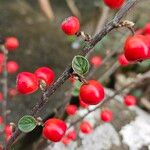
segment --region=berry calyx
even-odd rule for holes
[[[19,67],[18,63],[14,61],[8,61],[7,64],[7,72],[11,74],[16,73],[18,71]]]
[[[75,115],[75,114],[77,110],[77,106],[75,105],[67,105],[65,110],[68,115]]]
[[[104,110],[100,113],[100,117],[102,121],[107,122],[111,122],[113,118],[113,114],[112,111],[108,110]]]
[[[65,34],[70,35],[74,35],[79,31],[80,27],[80,23],[77,17],[71,16],[67,18],[62,22],[61,27],[61,28]]]
[[[54,72],[51,68],[47,67],[41,67],[37,69],[34,74],[35,74],[36,78],[37,77],[39,81],[42,80],[46,83],[47,86],[51,85],[53,82],[55,77],[55,73]]]
[[[93,128],[91,124],[87,121],[83,121],[80,125],[80,127],[79,127],[82,133],[87,134],[89,134],[93,132]]]
[[[98,68],[102,63],[102,58],[99,56],[93,56],[90,61],[93,66],[93,67]]]
[[[54,142],[59,142],[62,138],[64,135],[66,131],[67,127],[65,122],[59,119],[53,118],[48,120],[47,120],[44,125],[43,132],[43,136],[49,140],[53,141]]]
[[[76,135],[77,137],[76,132],[75,130],[72,130],[67,133],[67,137],[72,140],[76,140]]]
[[[135,97],[131,95],[128,95],[124,97],[124,104],[127,106],[132,106],[136,105],[137,101],[136,97]]]
[[[109,8],[114,9],[118,9],[122,6],[125,1],[126,0],[103,0],[104,2]]]
[[[124,52],[125,56],[128,61],[140,61],[145,60],[150,58],[149,54],[150,54],[149,44],[148,40],[145,36],[141,35],[134,35],[134,36],[127,38],[126,42],[125,43]]]
[[[89,105],[95,105],[102,101],[104,98],[104,89],[102,85],[97,81],[93,80],[89,80],[87,84],[83,84],[80,89],[79,97],[81,98],[83,102]]]
[[[39,86],[37,77],[33,74],[29,72],[22,72],[18,74],[17,79],[17,90],[22,94],[30,94],[36,91],[37,91]]]
[[[13,51],[19,47],[19,42],[17,38],[15,37],[7,37],[5,41],[5,45],[6,49],[10,50],[8,51]]]
[[[118,61],[121,66],[128,66],[129,64],[129,62],[126,58],[124,54],[122,54],[118,56]]]

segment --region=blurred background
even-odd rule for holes
[[[14,36],[19,39],[20,45],[16,51],[9,53],[9,57],[8,60],[15,60],[19,65],[19,72],[24,71],[28,71],[32,72],[39,67],[44,66],[49,66],[56,72],[56,79],[62,73],[65,68],[71,61],[73,57],[81,52],[85,44],[85,42],[73,36],[67,36],[61,31],[60,24],[68,16],[74,15],[79,17],[81,24],[81,29],[92,36],[99,31],[106,22],[113,18],[117,11],[108,9],[101,0],[51,0],[47,1],[41,0],[0,0],[0,34],[5,37],[10,36]],[[61,143],[48,145],[50,144],[45,140],[41,139],[41,127],[32,132],[22,137],[15,145],[13,149],[20,150],[33,150],[52,149],[57,150],[64,149],[76,149],[80,150],[84,149],[105,150],[148,150],[150,147],[150,118],[149,114],[150,110],[150,80],[146,80],[140,84],[129,93],[137,97],[139,105],[135,108],[129,109],[118,101],[114,101],[105,105],[104,108],[110,108],[114,113],[114,119],[111,124],[104,124],[102,123],[96,128],[94,133],[83,138],[82,142],[72,142],[69,146],[65,146]],[[126,29],[116,29],[110,33],[94,48],[94,52],[91,54],[90,58],[95,55],[98,55],[104,58],[112,51],[118,50],[94,75],[92,78],[97,79],[102,73],[103,77],[102,82],[107,88],[114,90],[118,89],[134,78],[139,73],[144,73],[150,69],[150,60],[124,67],[118,67],[114,69],[112,74],[107,73],[107,69],[111,67],[117,61],[117,57],[123,50],[123,44],[126,38],[131,33]],[[35,93],[27,96],[22,95],[18,95],[14,97],[9,97],[8,110],[8,122],[17,122],[22,115],[28,114],[33,106],[39,99],[41,92],[39,91]],[[141,0],[126,16],[125,18],[135,22],[135,29],[143,28],[146,23],[150,22],[149,14],[150,12],[150,1],[146,0]],[[70,89],[71,85],[68,80],[50,99],[48,104],[39,115],[40,117],[45,118],[51,116],[53,110],[59,106],[65,98],[65,92]],[[13,75],[9,75],[8,84],[10,88],[15,87],[16,77],[17,73]],[[77,97],[72,98],[73,103],[76,102]],[[92,121],[94,117],[87,118]],[[103,15],[104,21],[100,22]],[[80,110],[80,113],[84,113],[84,110]],[[93,115],[96,115],[96,111]]]

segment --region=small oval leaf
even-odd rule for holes
[[[34,117],[33,117],[29,115],[26,115],[24,116],[20,119],[18,123],[18,127],[22,132],[26,133],[30,132],[36,127],[37,123]]]
[[[74,57],[72,61],[72,67],[75,73],[79,74],[77,75],[82,75],[86,74],[89,70],[89,64],[88,60],[84,57],[80,55],[78,55]]]

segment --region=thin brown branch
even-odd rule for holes
[[[92,51],[94,46],[100,41],[101,41],[103,37],[109,33],[111,31],[116,28],[116,26],[128,11],[135,5],[138,0],[129,0],[131,1],[127,1],[125,5],[120,9],[116,15],[110,22],[106,24],[102,30],[88,42],[84,48],[82,53],[81,55],[85,56],[90,52]],[[69,65],[62,74],[56,81],[52,86],[48,87],[48,88],[44,94],[42,95],[41,99],[37,103],[32,110],[30,114],[31,115],[35,117],[36,117],[37,113],[43,108],[48,101],[48,98],[53,94],[54,94],[57,89],[69,78],[71,73],[73,73],[73,71],[71,67],[71,65]],[[13,135],[10,140],[9,140],[7,144],[6,149],[9,149],[14,142],[21,133],[17,128],[15,132]]]

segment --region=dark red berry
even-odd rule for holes
[[[122,6],[125,1],[126,0],[103,0],[106,5],[112,9],[118,9]]]
[[[55,76],[55,74],[53,70],[51,68],[47,67],[41,67],[37,69],[34,74],[36,75],[36,76],[39,80],[43,80],[46,84],[47,86],[52,84],[54,80]]]
[[[11,74],[16,73],[18,71],[19,67],[18,63],[14,61],[8,61],[7,64],[7,72]]]
[[[0,116],[0,124],[4,123],[3,122],[3,118],[4,117]]]
[[[19,73],[17,77],[17,90],[22,94],[30,94],[36,91],[37,91],[39,86],[37,77],[33,74],[29,72],[21,72],[23,73]]]
[[[102,121],[107,122],[108,122],[112,121],[113,117],[113,115],[112,111],[108,110],[104,110],[100,113],[100,117]]]
[[[97,81],[93,80],[89,80],[87,84],[84,84],[81,86],[79,95],[83,102],[89,105],[95,105],[102,101],[104,98],[104,89],[102,85]]]
[[[62,138],[64,135],[66,131],[67,127],[65,122],[59,119],[53,118],[48,120],[47,120],[44,125],[43,132],[43,136],[49,140],[53,141],[54,142],[59,142]]]
[[[61,27],[64,33],[68,35],[74,35],[79,31],[80,27],[80,23],[78,19],[79,18],[77,18],[73,16],[67,18],[62,22]]]
[[[76,135],[77,137],[76,132],[75,130],[72,130],[67,133],[67,137],[72,140],[76,140]]]
[[[6,37],[5,46],[9,51],[11,51],[16,50],[19,46],[19,42],[17,38],[15,37],[8,37],[7,39]]]
[[[77,110],[77,106],[75,105],[67,105],[65,111],[66,109],[66,113],[69,115],[74,115],[75,114]]]
[[[137,101],[136,97],[135,97],[131,95],[128,95],[124,97],[124,104],[128,106],[132,106],[136,105]]]
[[[82,133],[87,134],[92,133],[93,132],[93,128],[91,124],[87,121],[83,121],[80,125],[80,129]]]

